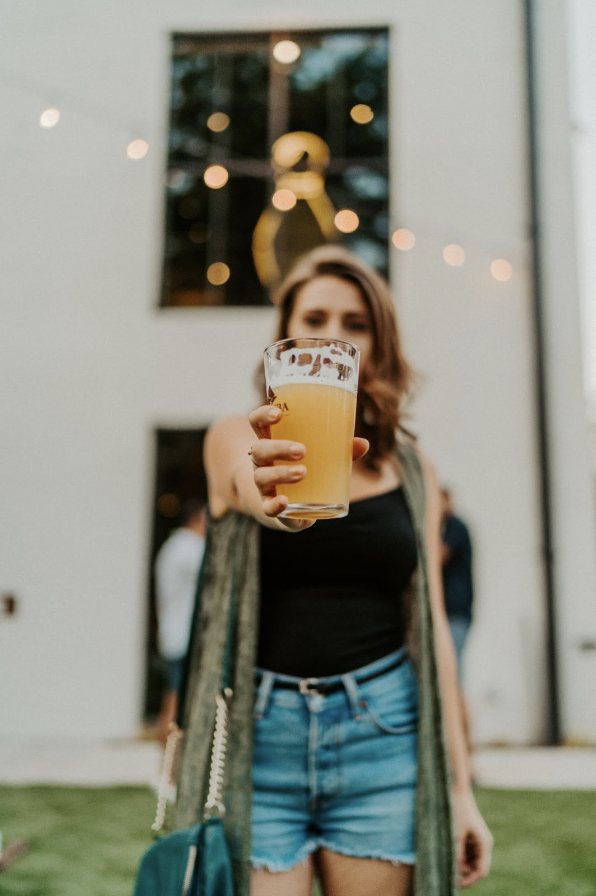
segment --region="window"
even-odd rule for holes
[[[173,42],[169,155],[166,176],[166,215],[161,306],[268,305],[270,293],[298,255],[325,241],[342,242],[386,275],[387,271],[388,237],[388,124],[387,91],[388,37],[384,29],[277,34],[174,35]]]
[[[147,625],[145,695],[144,703],[145,717],[150,719],[158,715],[164,686],[164,665],[157,650],[157,623],[155,581],[155,561],[158,550],[172,531],[182,524],[182,514],[186,503],[190,500],[207,501],[207,484],[202,460],[205,429],[182,430],[158,429],[155,434],[155,483],[151,545],[149,557],[148,582]]]

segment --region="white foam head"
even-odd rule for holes
[[[358,349],[350,344],[341,342],[310,340],[300,340],[301,344],[297,345],[294,340],[284,340],[269,347],[265,352],[265,368],[267,387],[277,388],[285,384],[302,383],[332,385],[357,393],[359,354]]]

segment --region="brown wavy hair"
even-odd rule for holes
[[[303,286],[320,276],[331,275],[347,281],[357,286],[370,312],[372,326],[373,346],[370,362],[361,369],[356,414],[356,435],[370,440],[370,449],[362,461],[369,469],[377,471],[383,458],[395,453],[397,434],[400,430],[411,436],[402,423],[404,405],[412,392],[414,375],[402,352],[400,333],[394,306],[388,284],[375,270],[341,246],[332,244],[319,247],[298,260],[273,297],[274,304],[279,308],[280,314],[275,340],[287,338],[287,329],[296,297]]]

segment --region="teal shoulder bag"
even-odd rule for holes
[[[233,896],[232,869],[222,821],[220,817],[212,817],[193,827],[178,831],[160,839],[149,848],[141,860],[133,896]]]
[[[232,698],[232,651],[235,620],[235,588],[233,585],[221,682],[221,691],[216,698],[216,708],[207,799],[204,806],[204,820],[198,824],[159,838],[144,854],[139,865],[133,896],[234,896],[232,866],[228,847],[225,837],[223,820],[225,813],[222,793],[227,736],[227,721],[229,704]],[[156,818],[151,830],[158,836],[164,823],[172,770],[182,731],[173,724],[165,749]]]

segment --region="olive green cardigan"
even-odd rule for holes
[[[188,671],[181,716],[185,733],[179,770],[175,828],[189,826],[201,819],[206,796],[216,696],[220,685],[232,592],[235,596],[237,630],[234,647],[234,695],[230,711],[228,747],[225,776],[226,832],[234,866],[237,896],[249,896],[250,865],[251,769],[255,662],[259,606],[259,525],[255,520],[236,512],[229,512],[211,525],[200,587],[200,609],[189,648]],[[424,478],[416,450],[406,442],[397,448],[402,468],[404,491],[417,536],[418,558],[411,617],[411,641],[418,682],[420,704],[416,822],[417,858],[415,877],[415,896],[453,896],[456,892],[454,850],[449,790],[449,778],[443,728],[426,559]]]

